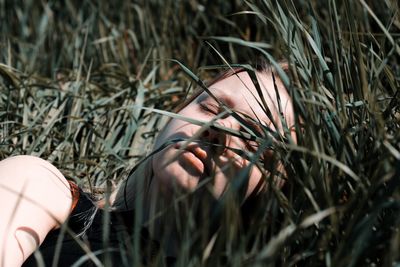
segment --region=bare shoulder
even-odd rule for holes
[[[57,168],[50,163],[37,157],[29,156],[16,156],[0,161],[0,203],[4,203],[0,211],[0,236],[5,236],[5,242],[0,244],[0,248],[5,245],[8,248],[14,248],[13,251],[21,256],[24,261],[44,239],[49,231],[57,227],[66,220],[70,213],[72,198],[69,183]],[[15,255],[17,259],[19,255]]]

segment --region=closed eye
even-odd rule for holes
[[[205,113],[209,114],[209,113],[214,115],[218,115],[219,114],[221,110],[219,106],[214,104],[208,103],[199,103],[200,109]]]

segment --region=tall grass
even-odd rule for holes
[[[288,143],[277,145],[276,153],[281,156],[290,175],[283,190],[269,190],[257,200],[247,231],[243,231],[238,209],[228,197],[221,202],[220,228],[210,236],[193,219],[180,233],[184,245],[177,261],[177,266],[298,266],[396,266],[400,261],[399,247],[400,119],[399,100],[400,66],[400,16],[398,3],[394,1],[272,1],[171,1],[4,1],[0,2],[0,63],[0,158],[18,154],[33,154],[49,160],[67,176],[88,190],[100,194],[108,187],[117,184],[152,147],[155,135],[168,119],[150,109],[172,110],[196,85],[188,71],[171,59],[177,60],[201,78],[206,79],[215,73],[203,67],[228,63],[254,63],[259,56],[273,63],[285,58],[290,64],[289,74],[279,74],[292,96],[298,117],[297,130],[298,144]]]

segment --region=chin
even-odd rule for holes
[[[186,192],[191,192],[195,190],[198,184],[200,177],[201,176],[194,176],[193,174],[189,174],[178,162],[173,162],[166,170],[165,174],[170,181],[169,180],[170,185],[173,190],[178,190],[178,191],[182,190]]]
[[[189,166],[185,165],[180,159],[181,155],[176,153],[180,153],[179,150],[169,147],[161,152],[153,158],[153,168],[154,178],[158,181],[161,191],[180,191],[182,190],[188,192],[195,190],[202,175],[202,174],[195,171]],[[171,158],[176,158],[176,160],[169,163]],[[166,166],[164,165],[169,164]]]
[[[189,174],[178,162],[173,162],[161,170],[154,172],[154,179],[156,180],[156,184],[158,184],[159,190],[166,197],[170,197],[172,194],[181,192],[182,193],[192,192],[197,188],[198,182],[200,178]],[[156,163],[163,161],[159,161],[155,158],[156,162],[152,163],[158,165],[157,167],[162,166],[162,163]]]

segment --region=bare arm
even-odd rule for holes
[[[39,158],[30,156],[17,156],[0,161],[0,266],[20,266],[24,261],[43,241],[49,231],[56,228],[65,221],[70,212],[72,200],[69,184],[63,175],[52,165],[48,162]]]

